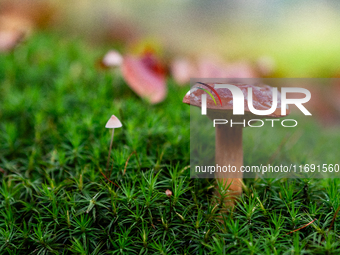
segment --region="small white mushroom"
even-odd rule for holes
[[[123,59],[122,55],[118,52],[114,50],[110,50],[110,51],[106,53],[102,60],[102,64],[106,67],[118,67],[122,65]]]
[[[122,125],[119,119],[114,115],[113,114],[107,122],[105,128],[108,128],[112,129],[112,134],[110,144],[109,152],[107,162],[106,171],[108,171],[109,164],[110,160],[110,158],[112,147],[113,140],[114,134],[114,129],[122,127]]]

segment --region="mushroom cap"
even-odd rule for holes
[[[118,52],[114,50],[111,50],[106,53],[101,62],[106,67],[118,67],[122,65],[123,59],[122,55]]]
[[[207,112],[209,117],[218,118],[222,118],[231,117],[233,112],[233,98],[232,94],[230,90],[225,88],[215,88],[215,84],[209,83],[206,84],[210,86],[215,89],[221,98],[222,106],[219,103],[213,91],[205,86],[197,83],[191,89],[185,96],[183,100],[183,103],[199,107],[201,107],[201,95],[205,92],[197,87],[199,87],[209,91],[215,96],[217,105],[210,96],[207,96]],[[278,118],[286,116],[286,115],[281,115],[281,95],[278,91],[277,107],[275,111],[271,114],[267,115],[256,115],[251,112],[248,107],[248,88],[251,87],[253,92],[253,105],[255,109],[260,110],[267,110],[272,107],[273,99],[272,87],[265,85],[256,86],[247,84],[235,83],[228,83],[228,84],[236,86],[243,92],[244,98],[244,116],[237,115],[233,117],[239,118],[243,118],[250,119],[254,118],[258,119],[271,117],[274,118]],[[287,116],[290,112],[287,105],[287,114]]]
[[[122,125],[119,119],[114,115],[112,115],[106,124],[105,128],[118,128],[122,127]]]
[[[168,189],[165,191],[165,194],[169,197],[171,197],[172,193],[172,191]]]

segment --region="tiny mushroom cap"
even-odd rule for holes
[[[114,115],[112,115],[106,124],[105,128],[118,128],[122,127],[122,125],[119,119]]]
[[[230,90],[226,88],[215,88],[215,84],[195,84],[191,90],[184,96],[183,103],[191,105],[201,107],[201,96],[205,91],[197,88],[203,88],[213,94],[215,89],[221,100],[220,104],[215,104],[214,100],[210,97],[206,97],[207,105],[207,116],[211,119],[231,119],[238,122],[237,125],[230,126],[228,125],[216,125],[215,130],[215,163],[220,166],[226,166],[230,165],[240,169],[243,165],[242,131],[245,125],[250,119],[257,119],[270,117],[275,118],[283,117],[281,114],[281,109],[280,92],[277,93],[277,108],[272,114],[260,116],[253,114],[248,107],[248,88],[252,88],[253,107],[257,110],[266,110],[271,109],[273,102],[273,88],[266,85],[257,86],[245,84],[237,84],[233,83],[229,85],[236,85],[242,92],[244,96],[244,115],[233,115],[233,96]],[[228,207],[234,205],[234,199],[242,193],[242,180],[243,176],[242,172],[227,172],[215,172],[215,178],[222,179],[222,184],[228,188],[231,200],[222,202]],[[221,197],[219,190],[215,190],[217,197]],[[289,109],[285,112],[289,115]],[[239,124],[244,123],[244,125]]]
[[[169,197],[171,197],[172,193],[172,191],[168,189],[165,191],[165,194]]]
[[[118,52],[114,50],[110,50],[110,51],[106,53],[102,60],[102,64],[106,67],[118,67],[122,65],[123,59],[122,55]]]

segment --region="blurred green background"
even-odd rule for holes
[[[220,0],[206,1],[201,0],[197,1],[172,1],[168,0],[162,1],[151,0],[143,1],[100,1],[81,1],[59,4],[61,16],[65,15],[66,19],[61,19],[73,28],[77,27],[79,32],[91,38],[96,33],[101,34],[103,40],[108,34],[100,28],[106,28],[111,34],[120,29],[128,33],[135,34],[130,37],[148,38],[155,41],[173,54],[184,55],[216,55],[228,61],[239,59],[248,59],[253,61],[262,56],[268,56],[274,59],[276,69],[274,77],[332,77],[339,74],[340,66],[340,32],[338,28],[340,21],[340,3],[334,0],[320,1],[291,1],[287,0],[275,1],[256,0],[252,1],[239,0],[225,1]],[[127,24],[125,28],[122,24]]]
[[[110,1],[106,0],[98,1],[90,0],[56,1],[23,0],[7,1],[1,0],[0,13],[5,13],[9,6],[21,6],[21,12],[35,17],[35,25],[43,25],[60,31],[67,36],[76,37],[84,37],[94,42],[114,45],[121,44],[131,52],[144,42],[151,42],[154,46],[158,45],[164,55],[169,56],[217,56],[227,61],[233,61],[242,59],[254,61],[262,57],[269,57],[275,65],[275,72],[270,75],[276,77],[334,77],[340,74],[340,32],[338,28],[340,21],[340,3],[335,0],[318,1],[314,0],[310,1],[302,0],[298,1],[282,0],[269,1],[261,0],[248,1],[242,0],[223,1],[219,0],[205,1],[201,0],[195,1],[191,0],[175,1],[166,0],[162,1],[152,0],[137,1],[127,0]],[[36,18],[45,15],[45,22]],[[44,8],[39,9],[34,6],[43,4]]]

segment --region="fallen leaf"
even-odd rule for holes
[[[167,92],[166,82],[165,75],[165,69],[158,59],[151,53],[146,53],[141,57],[131,56],[127,56],[123,58],[122,70],[122,74],[125,80],[132,90],[139,95],[139,96],[148,100],[153,104],[159,103],[165,99]]]

